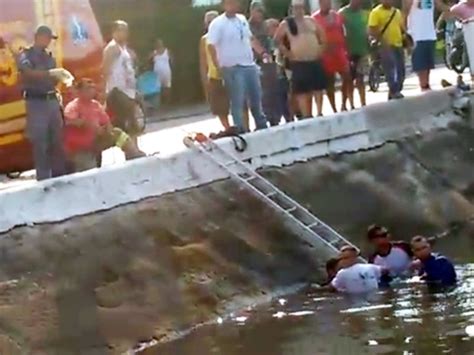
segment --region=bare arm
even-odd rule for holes
[[[207,61],[206,50],[205,45],[206,47],[206,39],[202,36],[200,43],[199,49],[200,67],[200,72],[201,82],[205,93],[207,98],[208,92],[207,94],[208,73],[208,69],[209,67]]]
[[[274,39],[277,45],[280,52],[284,57],[289,58],[291,57],[291,52],[284,44],[284,39],[287,33],[287,26],[286,21],[282,21],[284,22],[281,22],[275,34]]]
[[[209,49],[212,62],[216,68],[220,69],[220,65],[218,60],[217,51],[214,45],[210,44],[208,44],[208,47]]]
[[[261,57],[262,57],[266,54],[267,54],[265,49],[262,45],[258,39],[253,36],[251,37],[251,41],[252,49]]]
[[[318,40],[324,51],[327,46],[327,39],[325,31],[318,25],[316,23],[316,29],[315,33]]]

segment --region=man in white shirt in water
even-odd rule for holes
[[[358,250],[354,247],[350,246],[346,246],[340,249],[339,266],[341,268],[331,282],[330,287],[335,291],[348,294],[363,294],[372,292],[378,290],[379,286],[379,283],[384,272],[382,268],[376,265],[360,263]]]
[[[391,241],[391,236],[388,230],[384,227],[376,225],[373,225],[369,227],[367,235],[369,241],[374,247],[374,253],[369,258],[370,263],[380,266],[388,271],[387,278],[384,278],[384,282],[389,282],[391,278],[398,277],[409,276],[412,267],[413,255],[410,244],[402,241]]]

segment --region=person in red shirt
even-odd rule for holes
[[[319,0],[320,10],[316,11],[312,16],[319,26],[324,29],[327,39],[327,46],[322,58],[322,62],[329,79],[327,94],[333,110],[336,114],[337,110],[335,100],[335,75],[338,74],[342,77],[342,111],[347,111],[346,103],[351,84],[350,65],[346,46],[344,21],[341,15],[332,9],[331,0]]]
[[[97,157],[102,151],[115,145],[122,149],[125,153],[127,159],[140,157],[144,155],[136,146],[132,139],[121,129],[112,127],[110,119],[104,108],[99,102],[94,99],[97,94],[96,86],[92,80],[88,79],[83,79],[76,84],[77,97],[66,106],[64,112],[65,124],[64,139],[65,149],[73,172],[80,172],[98,167],[97,161]]]

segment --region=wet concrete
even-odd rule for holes
[[[254,297],[269,295],[276,290],[303,282],[319,281],[321,277],[316,271],[315,260],[310,259],[307,248],[282,225],[275,213],[229,181],[221,181],[210,185],[152,199],[99,214],[75,218],[60,224],[15,228],[0,240],[3,280],[19,279],[18,283],[5,285],[0,297],[0,333],[23,353],[44,354],[118,354],[141,341],[160,339],[205,321],[212,320],[234,308],[251,303]],[[456,226],[463,243],[454,235],[439,241],[439,245],[460,264],[473,262],[474,225],[468,221],[474,216],[474,130],[456,123],[450,129],[387,144],[373,150],[331,157],[262,172],[272,181],[353,241],[364,246],[364,233],[368,225],[375,222],[387,225],[398,239],[407,239],[416,234],[432,235]]]

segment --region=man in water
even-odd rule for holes
[[[354,80],[360,96],[361,106],[366,106],[366,93],[365,76],[368,72],[369,62],[369,49],[367,31],[367,14],[362,8],[362,0],[351,0],[349,4],[341,9],[339,12],[343,19],[346,32],[346,44],[348,51],[351,74],[351,78],[348,90],[348,96],[351,107],[351,109],[355,109],[354,100]]]
[[[381,267],[377,265],[360,263],[358,250],[352,246],[346,246],[340,249],[339,266],[341,268],[331,282],[331,286],[334,291],[349,294],[362,294],[372,292],[378,290],[383,271]]]
[[[322,116],[323,92],[327,87],[327,80],[321,60],[322,55],[326,44],[326,40],[324,32],[315,22],[311,17],[306,15],[305,0],[292,0],[292,4],[293,16],[281,22],[276,34],[275,39],[283,56],[289,60],[292,73],[291,82],[292,92],[296,97],[301,114],[303,118],[308,118],[313,117],[312,111],[313,97],[316,99],[317,111],[318,116]],[[285,46],[285,38],[289,40],[290,47]]]
[[[374,246],[374,254],[370,256],[369,261],[371,263],[379,266],[388,271],[389,278],[397,277],[406,275],[412,264],[413,254],[409,243],[401,241],[397,242],[391,241],[391,236],[387,229],[381,226],[374,225],[369,227],[367,235],[369,242]]]
[[[135,101],[136,97],[136,77],[132,52],[128,47],[129,28],[127,23],[123,21],[117,21],[113,23],[112,38],[103,51],[103,72],[106,83],[107,107],[113,114],[115,125],[132,135],[138,135],[139,131],[138,124],[136,117],[136,105]]]
[[[266,56],[265,50],[255,39],[251,32],[249,24],[244,15],[240,14],[240,0],[222,0],[224,12],[210,23],[207,39],[211,57],[214,65],[222,74],[231,102],[231,110],[235,126],[237,126],[239,132],[245,132],[249,129],[244,126],[242,109],[245,103],[249,103],[250,107],[257,129],[267,128],[267,122],[262,110],[262,92],[258,68],[254,60],[253,50],[260,56]]]
[[[332,5],[331,0],[319,0],[320,10],[315,13],[312,17],[325,32],[327,43],[325,51],[322,57],[322,62],[329,80],[328,82],[327,95],[333,110],[336,114],[337,110],[335,100],[335,77],[338,73],[342,79],[342,111],[347,111],[346,102],[348,98],[348,92],[351,80],[349,63],[346,45],[344,22],[342,16],[332,9]]]
[[[420,275],[429,285],[436,286],[454,286],[457,281],[456,271],[452,262],[442,255],[433,253],[431,245],[425,236],[417,236],[412,239],[411,244],[412,250],[416,258],[420,259],[421,265]]]
[[[379,45],[378,49],[381,57],[382,65],[389,88],[389,100],[403,98],[402,90],[405,78],[405,60],[403,44],[403,36],[404,28],[402,14],[397,8],[393,6],[393,0],[381,0],[381,4],[374,8],[370,13],[368,22],[369,30],[369,34]]]

